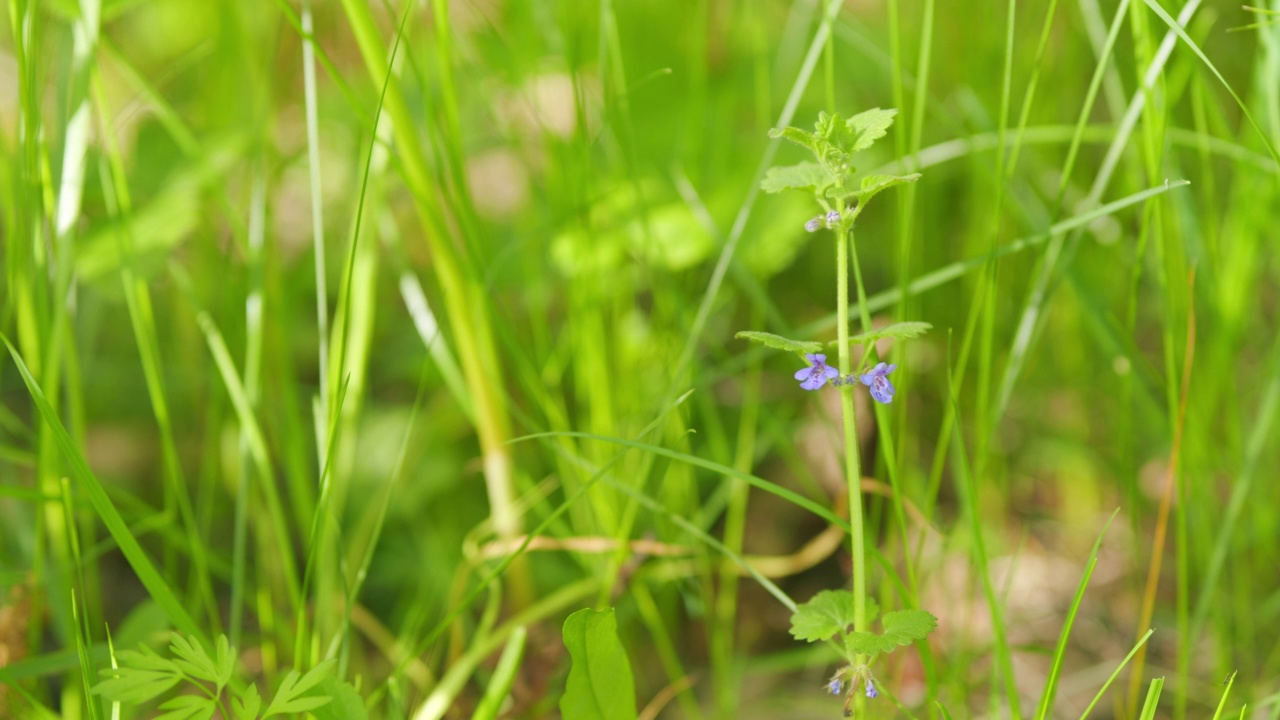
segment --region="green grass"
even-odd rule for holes
[[[938,632],[874,666],[881,698],[852,705],[864,717],[1275,717],[1280,711],[1280,612],[1276,418],[1280,397],[1275,209],[1280,200],[1280,9],[1159,0],[1016,2],[477,2],[8,0],[0,20],[0,284],[0,657],[0,717],[154,718],[160,701],[115,706],[87,689],[112,674],[112,657],[143,643],[163,651],[171,630],[212,643],[225,633],[241,655],[234,695],[255,683],[267,704],[289,671],[328,661],[372,717],[544,717],[556,713],[570,667],[559,627],[575,609],[613,607],[645,718],[839,717],[842,702],[822,691],[841,654],[788,636],[789,613],[820,590],[860,587],[886,611],[922,607],[940,618]],[[900,110],[890,136],[857,158],[862,172],[923,175],[879,199],[853,232],[853,294],[829,233],[802,231],[814,210],[797,197],[759,193],[767,169],[803,159],[768,130],[877,107]],[[799,365],[733,336],[746,328],[818,342],[909,319],[933,324],[925,338],[878,347],[898,367],[893,404],[871,404],[859,385],[843,413],[833,391],[803,392],[790,377]]]

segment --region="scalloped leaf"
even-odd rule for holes
[[[859,187],[848,185],[828,188],[825,193],[829,197],[836,199],[854,197],[861,203],[865,203],[877,194],[894,186],[917,181],[921,177],[920,173],[913,173],[903,176],[881,175],[869,175],[863,177]]]
[[[866,632],[856,632],[846,636],[846,649],[855,654],[888,654],[900,646],[904,646],[925,638],[937,627],[937,618],[925,610],[902,610],[888,613],[884,617],[882,623],[884,630],[881,634]]]
[[[812,162],[803,162],[795,165],[771,167],[761,183],[761,189],[767,193],[775,193],[790,189],[800,189],[820,191],[824,189],[834,181],[822,165]]]
[[[932,327],[931,323],[915,321],[907,321],[893,324],[880,329],[860,334],[849,339],[850,344],[865,344],[885,338],[910,339],[922,336],[928,332]],[[828,343],[833,346],[838,344],[838,340]]]
[[[768,133],[769,137],[774,139],[781,138],[788,140],[801,146],[817,154],[819,147],[818,138],[812,134],[795,127],[787,126],[789,127],[770,129]]]
[[[897,109],[882,109],[877,107],[855,115],[847,120],[847,126],[856,138],[852,146],[852,151],[857,152],[869,148],[879,139],[885,136],[895,120],[897,113]]]
[[[854,623],[855,597],[852,592],[845,590],[825,590],[816,594],[808,601],[798,606],[791,618],[791,634],[799,640],[811,642],[825,640],[845,631]],[[867,621],[873,620],[879,612],[878,606],[874,600],[867,598],[866,607]]]
[[[793,340],[769,333],[756,331],[741,331],[735,334],[735,338],[744,339],[754,342],[761,343],[768,347],[793,352],[802,355],[821,352],[823,343]]]
[[[815,127],[815,136],[841,152],[846,156],[856,150],[857,134],[854,128],[850,125],[837,113],[828,114],[820,111]]]

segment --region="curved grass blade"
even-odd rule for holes
[[[165,612],[176,628],[189,635],[195,635],[203,641],[207,639],[186,608],[153,565],[113,503],[63,426],[56,411],[50,404],[19,353],[6,336],[0,335],[12,358],[41,416],[50,429],[70,468],[71,474],[89,498],[90,502],[149,594]]]

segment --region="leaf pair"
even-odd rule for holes
[[[886,613],[881,622],[883,633],[851,632],[850,627],[854,624],[855,596],[847,590],[824,590],[798,607],[791,619],[791,634],[798,639],[810,642],[830,640],[838,635],[843,636],[846,651],[851,655],[874,655],[890,653],[898,647],[923,639],[937,627],[937,618],[923,610],[903,610]],[[874,600],[867,598],[865,612],[867,622],[874,620],[880,611]]]

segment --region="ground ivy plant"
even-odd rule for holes
[[[875,108],[846,119],[837,114],[820,113],[812,133],[792,126],[769,131],[772,138],[784,138],[811,151],[815,161],[769,169],[761,185],[765,192],[799,191],[811,195],[822,211],[803,225],[809,233],[832,232],[837,273],[837,339],[828,343],[836,346],[837,362],[829,366],[822,342],[790,339],[762,331],[742,331],[736,336],[799,355],[807,365],[793,375],[804,390],[816,391],[829,386],[840,392],[845,448],[853,563],[853,590],[825,590],[797,608],[792,618],[792,634],[799,640],[837,642],[848,663],[836,671],[827,686],[829,693],[846,696],[845,716],[880,694],[870,668],[877,659],[899,647],[925,638],[936,626],[936,618],[924,610],[911,609],[885,613],[878,634],[869,628],[880,612],[876,603],[868,596],[861,496],[861,471],[852,393],[858,385],[866,386],[875,401],[888,405],[897,391],[888,376],[898,367],[875,359],[877,339],[890,338],[905,340],[923,335],[932,326],[923,322],[900,322],[872,331],[853,233],[855,222],[872,198],[886,189],[918,180],[921,175],[863,175],[859,180],[853,159],[888,133],[897,111]],[[850,337],[849,316],[849,266],[853,268],[862,333]],[[862,347],[857,364],[851,362],[852,345]]]

